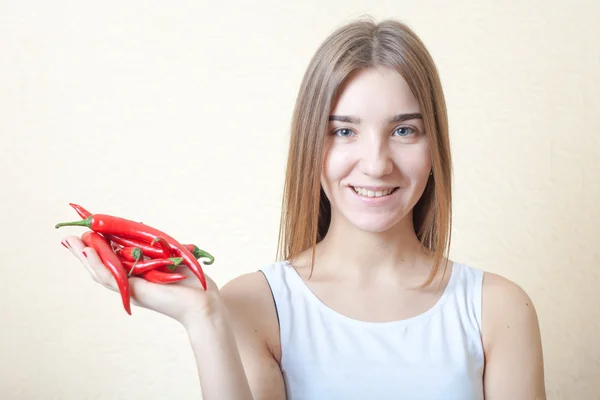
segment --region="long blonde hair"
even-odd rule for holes
[[[314,266],[315,245],[321,241],[327,232],[331,217],[331,206],[320,186],[320,178],[324,154],[325,136],[332,104],[345,80],[354,72],[361,69],[381,67],[391,67],[398,71],[406,81],[419,104],[431,152],[433,173],[420,199],[413,210],[413,221],[416,234],[423,247],[434,254],[434,266],[424,286],[432,282],[449,251],[451,224],[451,161],[445,100],[437,69],[429,53],[420,39],[409,27],[399,21],[387,20],[377,23],[371,19],[360,19],[336,29],[320,46],[310,62],[300,87],[293,115],[286,175],[283,196],[277,256],[278,260],[293,260],[303,251],[312,248],[311,271]]]

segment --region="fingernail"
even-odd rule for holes
[[[61,243],[64,247],[68,249],[68,247],[65,243],[61,241]]]
[[[82,251],[82,254],[87,258],[88,257],[85,251]]]

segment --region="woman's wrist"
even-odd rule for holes
[[[203,301],[202,306],[196,307],[192,307],[184,316],[180,322],[189,333],[215,329],[222,328],[225,321],[225,305],[217,290],[216,292],[205,294],[210,297],[209,301]]]

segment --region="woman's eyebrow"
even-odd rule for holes
[[[399,114],[394,116],[388,123],[396,123],[414,119],[423,119],[421,113],[405,113],[403,114]],[[335,115],[329,115],[329,121],[336,121],[354,124],[361,124],[361,119],[357,117],[353,116]]]
[[[403,114],[399,114],[393,117],[390,121],[390,123],[396,123],[414,119],[423,119],[422,114],[420,113],[407,113]]]
[[[337,121],[342,122],[355,124],[359,124],[361,123],[361,119],[357,117],[350,116],[336,115],[330,115],[329,117],[329,121]]]

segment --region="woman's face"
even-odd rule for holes
[[[431,155],[418,103],[402,76],[395,70],[388,68],[360,70],[348,79],[332,108],[326,140],[326,150],[321,182],[332,208],[332,224],[341,217],[363,231],[385,232],[407,216],[412,216],[412,210],[424,192],[431,169]]]

